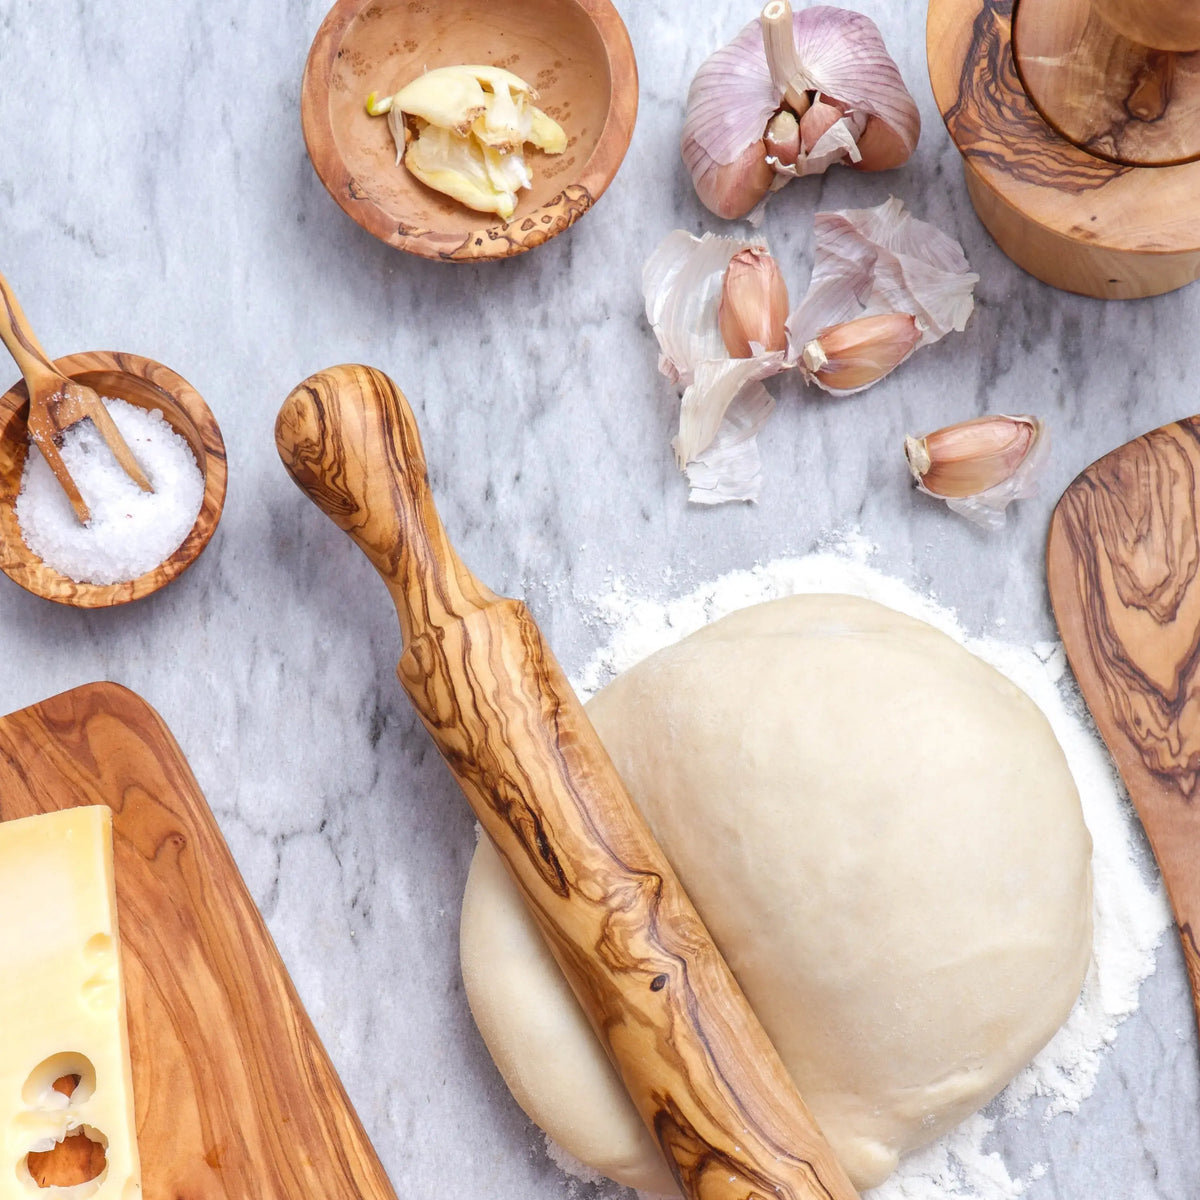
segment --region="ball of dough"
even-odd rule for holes
[[[881,1184],[904,1152],[925,1144],[983,1105],[1047,1042],[1073,1007],[1091,952],[1091,842],[1064,755],[1040,709],[998,672],[935,628],[870,601],[848,596],[796,596],[740,610],[641,662],[598,694],[587,709],[612,757],[826,1136],[859,1189]],[[481,842],[471,869],[462,915],[461,954],[468,999],[486,1044],[520,1105],[565,1150],[621,1183],[649,1190],[675,1190],[664,1164],[490,845]]]

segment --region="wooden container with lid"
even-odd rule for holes
[[[1200,277],[1200,7],[1191,0],[930,0],[926,36],[933,94],[963,159],[968,189],[979,217],[1003,250],[1024,269],[1056,287],[1100,298],[1132,298],[1170,291]]]

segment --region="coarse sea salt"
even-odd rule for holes
[[[133,580],[156,568],[181,545],[194,524],[203,502],[204,480],[188,442],[173,429],[159,410],[148,411],[122,400],[103,398],[104,404],[154,490],[146,494],[125,473],[89,419],[70,427],[62,437],[60,454],[92,515],[87,525],[80,524],[67,497],[36,444],[30,444],[15,511],[24,542],[43,562],[78,582],[104,585]]]

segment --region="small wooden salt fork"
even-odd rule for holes
[[[417,427],[403,394],[384,374],[364,366],[339,366],[312,376],[289,394],[276,421],[276,441],[283,463],[302,491],[356,542],[385,581],[398,612],[404,649],[398,668],[400,682],[510,871],[548,944],[686,1196],[694,1200],[856,1200],[854,1188],[822,1135],[724,960],[623,784],[589,720],[524,604],[495,595],[470,572],[455,552],[435,508]]]
[[[24,377],[29,397],[28,430],[66,494],[79,521],[85,525],[90,519],[90,511],[61,457],[57,441],[68,428],[85,419],[90,419],[123,470],[145,492],[153,492],[152,487],[99,396],[93,389],[72,380],[57,370],[40,345],[6,279],[0,274],[0,336]]]

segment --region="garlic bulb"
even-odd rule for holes
[[[875,171],[900,166],[911,154],[919,138],[920,115],[873,21],[858,12],[822,5],[793,13],[787,0],[769,0],[760,17],[746,26],[729,45],[715,52],[699,68],[689,91],[680,151],[701,200],[715,214],[729,219],[745,216],[789,178],[823,172],[836,161]]]
[[[490,66],[454,66],[430,70],[393,95],[380,99],[373,91],[367,99],[367,112],[374,116],[386,114],[397,152],[396,156],[419,181],[478,211],[493,212],[506,220],[515,212],[517,191],[532,185],[532,176],[524,157],[524,145],[531,144],[552,155],[564,152],[567,140],[561,127],[531,103],[538,95],[529,85],[512,73]]]
[[[934,343],[951,331],[962,331],[973,309],[972,289],[977,280],[957,242],[928,223],[915,219],[895,197],[874,208],[818,213],[815,218],[814,264],[808,292],[788,319],[789,362],[798,364],[807,381],[835,394],[851,394],[877,382],[920,347]],[[863,319],[890,317],[867,326]]]
[[[775,405],[761,381],[785,369],[781,323],[787,300],[779,272],[764,245],[708,234],[700,239],[678,229],[665,238],[643,268],[643,286],[647,316],[660,345],[659,371],[682,389],[679,430],[672,443],[678,464],[689,479],[689,500],[703,504],[757,499],[761,488],[761,467],[756,437]],[[747,354],[735,358],[727,346],[720,315],[723,305],[728,336]]]
[[[1037,495],[1037,479],[1048,457],[1049,435],[1043,423],[1030,415],[1010,416],[1004,414],[980,417],[940,429],[919,438],[905,437],[905,455],[919,490],[945,501],[952,510],[985,527],[994,528],[1004,524],[1006,506],[1015,500]]]

